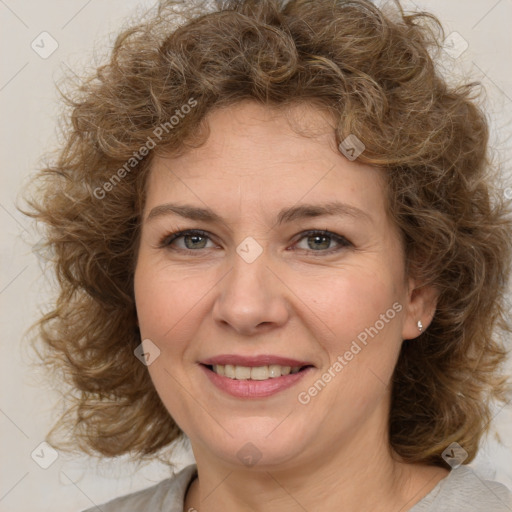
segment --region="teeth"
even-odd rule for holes
[[[251,375],[251,368],[247,367],[239,366],[235,366],[235,379],[238,380],[246,380],[250,379]]]
[[[292,367],[288,366],[272,365],[256,367],[249,367],[227,364],[229,365],[213,365],[213,371],[219,375],[238,380],[266,380],[270,378],[275,378],[286,375],[298,373],[301,367]]]
[[[224,368],[224,375],[229,378],[234,379],[235,379],[235,366],[231,365],[225,365]],[[222,368],[222,365],[216,365],[217,368]]]
[[[265,380],[269,378],[269,367],[267,366],[262,366],[260,367],[252,367],[250,371],[252,381],[253,380]]]
[[[269,368],[269,375],[272,379],[273,378],[281,376],[281,366],[279,365],[271,365],[267,368]]]
[[[225,374],[225,366],[219,365],[214,365],[213,368],[214,372],[218,374],[219,375],[224,376]]]

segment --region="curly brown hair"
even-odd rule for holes
[[[437,309],[430,327],[413,342],[404,341],[393,378],[389,431],[391,447],[407,461],[443,466],[441,451],[454,440],[464,447],[472,461],[491,420],[491,400],[507,401],[507,378],[501,370],[507,353],[503,336],[510,331],[506,318],[505,297],[511,260],[511,210],[498,187],[498,169],[488,157],[488,123],[475,98],[476,84],[449,85],[434,62],[442,47],[443,31],[438,19],[428,13],[406,13],[397,0],[394,10],[386,13],[367,0],[220,0],[215,3],[162,2],[145,20],[119,34],[109,60],[68,97],[70,110],[65,143],[55,162],[40,171],[29,214],[44,223],[47,243],[52,249],[59,292],[54,308],[38,322],[43,362],[68,382],[70,406],[49,435],[50,443],[67,449],[66,436],[82,450],[113,457],[127,452],[140,457],[154,455],[183,435],[158,396],[145,366],[134,357],[134,350],[141,342],[134,299],[133,282],[146,180],[154,155],[200,146],[207,136],[206,113],[247,99],[281,109],[303,101],[327,110],[335,118],[337,142],[355,134],[366,147],[358,160],[381,168],[388,184],[390,213],[403,235],[408,274],[439,291]]]

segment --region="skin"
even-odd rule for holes
[[[435,292],[405,275],[404,254],[397,229],[386,212],[384,171],[346,159],[336,147],[332,118],[317,108],[299,104],[281,112],[248,101],[209,114],[210,135],[205,144],[180,156],[156,157],[149,176],[135,279],[136,304],[142,339],[150,339],[162,352],[148,367],[154,385],[169,413],[190,439],[199,473],[187,492],[184,510],[213,511],[293,511],[300,510],[407,511],[449,473],[444,469],[402,462],[389,446],[387,421],[390,401],[390,381],[402,342],[419,336],[417,320],[427,329],[435,309]],[[243,399],[229,396],[211,384],[198,362],[218,354],[273,354],[311,362],[316,367],[296,385],[267,398]],[[325,387],[304,406],[296,398],[322,376],[360,333],[374,324],[396,302],[403,307]],[[361,216],[343,215],[302,218],[278,225],[275,220],[280,209],[304,203],[318,204],[337,200],[363,211]],[[212,209],[223,221],[190,220],[171,213],[149,216],[154,208],[170,202]],[[263,252],[250,264],[235,251],[247,236],[255,239]],[[171,232],[196,228],[207,232],[209,238],[181,238],[164,247],[161,243]],[[262,457],[251,467],[244,465],[236,453],[250,441]],[[318,241],[301,233],[312,229],[329,231],[346,238],[351,244],[342,246],[333,237]]]

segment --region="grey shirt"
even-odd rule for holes
[[[441,480],[431,492],[409,510],[409,512],[512,512],[512,492],[505,486],[497,482],[482,479],[470,468],[465,465],[451,470],[447,477]],[[195,512],[184,510],[184,498],[189,485],[197,474],[196,464],[191,464],[183,469],[174,476],[146,489],[120,497],[98,507],[93,507],[83,512]]]

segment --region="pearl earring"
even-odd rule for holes
[[[420,319],[417,323],[418,330],[421,332],[423,331],[423,325]]]

